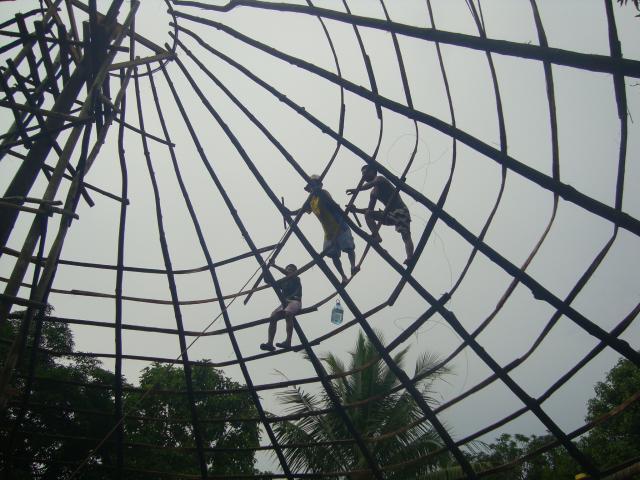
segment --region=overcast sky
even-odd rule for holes
[[[558,123],[561,181],[606,204],[614,206],[620,134],[612,76],[553,65]],[[173,61],[167,67],[196,130],[206,156],[257,247],[276,244],[284,233],[282,218],[230,140]],[[322,172],[336,149],[335,140],[182,31],[178,36],[207,68],[262,122],[308,175]],[[551,177],[551,136],[543,64],[530,60],[493,54],[506,123],[508,155]],[[250,251],[199,156],[161,71],[153,74],[182,175],[215,262]],[[612,235],[612,224],[562,199],[550,231],[527,272],[554,295],[563,300]],[[216,29],[180,18],[179,24],[197,33],[210,45],[250,70],[335,131],[339,128],[341,92],[337,85],[246,44]],[[452,139],[421,123],[416,137],[413,121],[383,108],[383,133],[376,161],[400,176],[417,141],[417,152],[406,182],[436,203],[452,171]],[[180,11],[215,20],[276,49],[334,73],[338,70],[320,21],[314,16],[242,7],[221,14],[184,7]],[[178,56],[272,189],[293,210],[305,201],[304,180],[270,141],[180,47]],[[639,300],[640,266],[637,236],[622,229],[604,261],[571,306],[605,330],[610,330],[635,308]],[[484,241],[517,267],[523,265],[552,217],[553,195],[510,170],[499,206]],[[446,44],[441,47],[459,129],[500,150],[496,100],[485,53]],[[139,135],[128,131],[125,145],[129,180],[125,265],[163,269],[153,192]],[[444,210],[472,233],[479,235],[499,195],[502,169],[495,161],[458,142],[456,166]],[[477,340],[501,366],[526,353],[556,310],[520,285]],[[604,1],[539,1],[539,7],[549,46],[583,53],[610,54]],[[150,154],[161,194],[162,216],[174,269],[191,268],[207,264],[177,183],[167,147],[150,139]],[[581,359],[598,341],[564,316],[528,361],[511,374],[530,395],[538,396]],[[61,255],[63,259],[116,264],[119,203],[95,193],[93,209],[82,201]],[[513,277],[479,252],[447,306],[470,333],[492,313]],[[398,36],[414,108],[448,123],[452,121],[434,43]],[[473,247],[440,220],[412,274],[436,298],[449,291],[459,280]],[[617,352],[607,348],[542,405],[558,426],[569,432],[583,424],[586,400],[593,395],[593,386],[618,359]],[[457,439],[473,433],[521,407],[521,403],[500,381],[446,410],[441,416]],[[535,45],[539,43],[529,0],[481,2],[488,37]],[[391,34],[362,27],[360,33],[372,63],[380,96],[407,105]],[[373,250],[346,289],[363,313],[384,301],[394,289],[400,276]],[[625,81],[630,120],[623,211],[639,218],[640,80],[628,77]],[[375,151],[381,126],[374,104],[346,91],[344,138],[369,155]],[[352,25],[324,20],[337,54],[340,74],[352,84],[371,87]],[[429,307],[428,302],[407,285],[396,303],[368,319],[389,343]],[[448,356],[462,341],[443,317],[435,314],[405,345],[411,345],[408,374],[421,351]],[[247,363],[255,385],[316,375],[300,353],[288,353]],[[452,361],[453,375],[438,387],[443,402],[456,396],[491,374],[489,368],[467,347]],[[52,293],[49,300],[58,316],[114,322],[114,300]],[[342,145],[325,179],[325,188],[343,206],[348,200],[344,190],[357,184],[363,160]],[[115,125],[85,181],[118,195],[122,187]],[[60,265],[53,288],[76,289],[114,294],[114,272]],[[180,353],[177,336],[124,331],[124,353],[174,358]],[[469,9],[463,0],[432,1],[435,26],[440,30],[479,35]],[[170,17],[162,0],[144,0],[139,10],[135,28],[161,46],[169,41]],[[176,328],[172,306],[126,301],[123,323]],[[274,292],[267,290],[256,293],[245,307],[240,298],[227,309],[234,326],[266,317],[278,302]],[[163,275],[125,273],[124,295],[170,300],[168,285]],[[614,7],[624,58],[639,60],[638,23],[633,7]],[[387,2],[392,21],[424,28],[432,25],[425,1]],[[227,336],[202,337],[189,351],[190,360],[211,359],[216,362],[236,359]],[[73,327],[77,350],[114,353],[113,329]],[[258,269],[254,258],[216,269],[224,294],[238,292]],[[180,301],[216,297],[209,273],[176,276]],[[313,305],[335,290],[318,267],[302,275],[304,306]],[[203,331],[221,311],[217,302],[181,307],[186,330]],[[310,340],[329,332],[332,301],[298,320]],[[351,328],[313,348],[318,355],[331,351],[345,358],[360,329]],[[145,127],[150,133],[163,137],[147,77],[141,79]],[[243,356],[256,355],[266,337],[266,325],[236,333]],[[502,432],[545,433],[545,427],[532,415],[525,415],[483,438],[489,441]],[[432,213],[427,208],[403,195],[411,211],[413,239],[416,243]],[[312,259],[293,235],[276,262],[303,265]],[[322,230],[315,216],[305,215],[298,225],[317,251],[322,248]],[[400,262],[405,256],[400,236],[390,227],[382,228],[383,247]],[[348,0],[355,15],[385,18],[378,1]],[[0,3],[2,19],[37,6],[36,1]],[[32,219],[23,214],[8,244],[18,250]],[[126,121],[138,126],[133,80],[128,87]],[[8,156],[0,164],[3,192],[19,162]],[[125,377],[134,384],[146,362],[124,361]],[[283,412],[272,391],[260,393],[267,411]],[[637,321],[621,336],[637,350],[640,343]],[[0,276],[9,277],[15,258],[0,258]],[[344,12],[342,1],[324,0],[313,5]],[[224,373],[244,384],[239,367],[228,367]],[[356,253],[359,259],[366,242],[356,236]],[[41,195],[45,187],[41,177],[31,196]],[[355,202],[362,208],[369,199],[366,191]],[[3,129],[12,123],[6,110],[1,119]],[[153,53],[138,45],[136,54],[144,57]],[[67,183],[56,198],[65,199]],[[211,329],[224,326],[220,318]],[[276,339],[285,335],[281,324]]]

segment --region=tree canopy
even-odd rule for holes
[[[600,424],[590,432],[584,441],[585,447],[603,468],[610,468],[628,459],[640,456],[640,403],[635,401],[619,415],[615,416]],[[588,413],[586,417],[586,421],[593,421],[617,407],[640,392],[640,369],[629,360],[621,359],[608,373],[604,381],[597,383],[594,388],[595,396],[588,401]]]
[[[398,379],[380,358],[375,346],[361,332],[350,354],[348,366],[337,356],[330,353],[323,358],[329,374],[339,376],[332,384],[341,404],[347,406],[346,411],[351,421],[366,443],[377,463],[384,466],[408,462],[403,469],[385,471],[385,478],[394,479],[418,478],[423,474],[433,470],[447,455],[434,459],[412,463],[411,461],[442,447],[442,442],[430,424],[423,419],[423,413],[409,394],[403,389],[395,389],[399,383]],[[305,415],[299,420],[277,424],[276,431],[279,441],[290,444],[312,444],[320,442],[338,442],[323,444],[322,448],[310,448],[306,447],[285,449],[285,455],[294,471],[315,473],[324,472],[358,470],[366,471],[369,467],[359,448],[354,442],[342,418],[333,407],[333,403],[326,392],[315,394],[306,392],[299,388],[293,388],[281,395],[281,400],[287,407],[288,413]],[[433,383],[449,372],[445,367],[434,368],[438,360],[432,355],[424,354],[417,361],[414,373],[417,378],[428,373],[415,384],[429,403],[434,404]],[[407,353],[405,348],[394,356],[394,361],[402,367]],[[370,471],[353,475],[349,478],[358,480],[372,478]],[[322,415],[313,412],[330,410]]]
[[[0,447],[4,461],[3,469],[11,470],[10,478],[21,479],[31,478],[58,479],[69,475],[85,459],[91,457],[81,474],[83,479],[113,478],[115,459],[115,444],[112,435],[97,452],[92,451],[116,424],[113,389],[116,375],[102,367],[97,359],[81,356],[64,356],[74,351],[73,337],[67,325],[44,318],[40,345],[35,360],[34,380],[30,390],[26,388],[29,375],[28,368],[31,349],[27,348],[12,378],[11,390],[13,395],[1,418]],[[150,478],[143,470],[179,474],[199,474],[199,464],[196,457],[193,429],[186,393],[185,375],[182,367],[154,363],[142,371],[138,390],[125,382],[124,407],[125,416],[124,425],[125,438],[124,463],[127,479]],[[196,409],[209,472],[218,475],[255,472],[254,448],[259,445],[259,433],[253,404],[247,392],[216,395],[199,395],[196,399]],[[224,376],[219,370],[207,365],[191,368],[194,391],[241,389],[241,385]],[[4,360],[9,347],[20,327],[20,318],[6,323],[0,334],[0,359]],[[31,325],[26,345],[33,345],[35,325]],[[213,450],[217,448],[238,449],[231,455]],[[28,408],[21,410],[25,403],[27,390],[29,390]]]
[[[640,10],[640,0],[631,0],[632,2],[632,3],[637,10]],[[617,2],[621,5],[626,5],[628,2],[628,0],[617,0]]]
[[[637,396],[640,391],[640,369],[627,359],[620,359],[603,380],[594,386],[595,395],[587,403],[586,422],[594,422],[594,427],[576,441],[577,446],[596,464],[601,471],[606,471],[640,456],[640,406],[637,401]],[[484,477],[493,480],[551,480],[563,478],[572,478],[581,471],[580,466],[562,447],[558,447],[520,463],[516,467],[505,472]],[[485,469],[504,464],[517,459],[541,447],[554,439],[551,435],[535,436],[503,434],[493,443],[475,454],[474,460]],[[610,416],[620,405],[629,404],[616,415]]]
[[[142,398],[144,393],[136,392],[126,395],[127,403],[134,405],[135,414],[127,423],[127,439],[135,443],[152,444],[167,447],[167,450],[150,450],[141,455],[135,455],[127,460],[128,465],[144,469],[199,474],[198,463],[194,458],[195,444],[185,383],[184,373],[181,368],[154,363],[151,367],[145,368],[140,378],[140,386],[144,392],[152,388],[162,391],[183,391],[179,396],[168,394],[149,395]],[[255,421],[245,421],[241,419],[257,416],[250,396],[246,393],[218,395],[197,395],[195,405],[205,449],[230,449],[232,454],[213,451],[206,453],[208,470],[217,475],[228,474],[253,473],[255,460],[251,447],[257,447],[259,442],[259,432]],[[194,366],[191,371],[195,390],[216,390],[239,389],[240,385],[228,379],[218,370],[209,366]],[[193,453],[188,454],[185,449]]]
[[[4,470],[14,479],[56,479],[70,475],[82,460],[90,458],[82,473],[82,479],[112,479],[116,459],[115,441],[109,435],[116,423],[113,389],[117,378],[96,359],[86,356],[70,356],[74,351],[73,335],[66,324],[44,317],[38,350],[32,349],[37,324],[31,324],[23,356],[12,378],[9,406],[1,413],[0,444]],[[346,363],[331,352],[322,359],[332,379],[333,389],[355,429],[359,432],[376,462],[385,469],[385,479],[456,478],[460,472],[448,453],[429,455],[444,445],[410,395],[400,387],[398,379],[383,362],[374,346],[360,333]],[[185,373],[181,367],[154,362],[141,372],[138,389],[124,381],[125,439],[124,459],[127,479],[149,478],[149,471],[198,476],[199,472],[190,404],[186,392]],[[259,432],[254,405],[248,393],[218,370],[207,364],[192,367],[195,407],[209,473],[217,475],[259,473],[255,468],[255,449],[259,444]],[[280,396],[289,413],[300,415],[300,420],[273,423],[279,443],[298,447],[283,449],[292,471],[315,473],[337,471],[359,471],[348,479],[363,480],[370,478],[369,466],[325,389],[312,393],[293,387]],[[594,427],[574,442],[603,471],[613,471],[625,462],[640,457],[640,368],[622,358],[594,388],[595,394],[587,403],[586,421]],[[560,446],[517,463],[514,468],[483,477],[492,480],[547,480],[572,477],[582,469]],[[503,434],[493,442],[469,455],[477,472],[518,460],[555,439],[550,435]],[[416,385],[428,404],[435,405],[433,384],[450,372],[432,355],[422,354],[415,364]],[[0,333],[0,359],[4,359],[21,325],[20,317],[6,323]],[[399,366],[406,362],[407,348],[393,356]],[[30,379],[30,362],[35,359],[32,383]],[[92,451],[105,436],[107,440],[97,451]],[[215,390],[229,393],[207,394]]]

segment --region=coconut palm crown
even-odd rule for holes
[[[421,478],[447,462],[447,454],[422,458],[427,454],[441,448],[443,443],[428,421],[424,421],[424,413],[404,388],[397,388],[400,382],[380,357],[374,345],[360,332],[353,350],[349,353],[351,358],[348,367],[331,352],[322,359],[333,379],[332,384],[339,400],[376,461],[385,470],[385,478],[394,479]],[[374,477],[365,458],[349,432],[339,413],[335,410],[326,390],[316,394],[308,393],[297,387],[280,394],[280,400],[286,405],[288,415],[301,415],[298,420],[277,423],[274,428],[280,445],[299,445],[295,448],[284,448],[284,453],[293,472],[303,473],[354,472],[346,475],[337,473],[335,478],[347,478],[351,480],[362,480]],[[426,352],[417,359],[414,375],[416,386],[425,400],[431,405],[435,405],[433,384],[449,372],[448,367],[438,366],[438,358]],[[406,347],[392,358],[401,368],[408,351]],[[309,448],[306,444],[316,444]]]

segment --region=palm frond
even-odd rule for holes
[[[329,353],[321,358],[331,375],[345,375],[331,382],[339,401],[342,405],[351,405],[345,411],[358,432],[366,439],[377,462],[382,465],[405,464],[400,472],[390,472],[389,479],[419,478],[423,474],[435,471],[439,466],[448,464],[442,456],[426,461],[418,461],[428,453],[441,448],[443,443],[429,422],[424,419],[424,413],[415,400],[405,389],[395,389],[400,384],[397,376],[381,358],[375,346],[361,331],[346,363],[333,353]],[[275,428],[279,440],[297,448],[285,448],[285,454],[297,471],[320,472],[368,468],[368,464],[357,446],[352,442],[321,445],[316,448],[302,447],[302,445],[351,439],[342,414],[333,408],[333,399],[325,389],[314,395],[296,387],[280,394],[280,399],[291,414],[301,415],[300,419],[290,422],[279,422]],[[437,355],[426,353],[418,358],[415,367],[415,374],[424,377],[415,383],[420,393],[428,403],[436,403],[433,398],[433,383],[449,373],[449,369],[440,365]],[[406,347],[393,354],[393,362],[402,369],[410,347]],[[379,339],[384,342],[382,334],[375,332]],[[327,413],[318,414],[321,409]]]

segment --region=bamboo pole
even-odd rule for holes
[[[542,285],[476,236],[453,217],[420,192],[409,186],[382,165],[376,165],[382,174],[409,196],[431,210],[435,216],[456,232],[472,246],[478,246],[479,251],[532,291],[535,297],[545,301],[560,311],[590,334],[600,339],[606,339],[610,346],[626,357],[640,364],[640,354],[630,347],[627,342],[612,337],[595,323],[589,320],[571,307],[565,304]],[[500,152],[484,143],[487,149],[479,148],[479,152],[496,161],[504,163],[515,171],[522,174],[530,180],[570,201],[574,201],[587,210],[597,214],[620,227],[640,233],[640,220],[618,211],[572,188],[553,180],[536,170],[524,165],[508,156],[501,157]],[[340,138],[330,127],[287,98],[280,95],[274,89],[229,58],[221,54],[203,42],[193,33],[180,26],[178,28],[193,37],[205,48],[231,64],[272,93],[321,130],[333,137]],[[435,118],[432,126],[439,129],[438,125],[444,128],[442,132],[472,146],[479,146],[482,142],[461,131]],[[425,114],[416,112],[392,101],[379,99],[384,106],[413,118],[414,113],[417,119],[431,117]],[[374,160],[346,138],[341,138],[344,145],[351,151],[369,164],[374,164]],[[314,72],[320,72],[318,68],[283,54],[277,54],[278,57]],[[370,97],[370,93],[359,87],[353,90],[366,98]],[[241,37],[253,46],[258,43],[235,32],[235,36]],[[354,230],[366,239],[368,235],[364,234],[352,224]],[[340,81],[335,75],[324,72],[328,78]],[[221,24],[207,20],[223,29],[230,30]],[[380,253],[387,253],[377,245],[376,250]],[[260,46],[270,53],[275,49]],[[403,270],[398,269],[399,274],[404,274]],[[416,285],[418,289],[422,289],[421,285]],[[569,192],[572,198],[566,197]],[[429,296],[435,302],[435,297]]]
[[[155,203],[156,220],[162,255],[166,271],[166,277],[171,296],[173,311],[178,331],[178,336],[181,354],[180,362],[183,367],[188,393],[189,408],[192,420],[192,425],[194,437],[197,448],[197,454],[201,475],[204,480],[208,477],[208,470],[206,460],[204,456],[204,446],[201,428],[198,421],[198,415],[195,405],[195,398],[193,392],[193,382],[191,366],[189,359],[181,309],[180,308],[175,277],[172,272],[171,258],[164,228],[160,197],[160,193],[152,163],[146,137],[140,136],[142,142],[147,168],[152,186]],[[145,128],[141,98],[139,76],[134,77],[138,119],[140,128],[143,132]],[[155,94],[154,78],[150,76],[151,86]],[[156,99],[159,118],[163,118]],[[165,136],[168,135],[164,122],[162,121]]]
[[[36,301],[46,298],[55,274],[58,258],[70,224],[66,219],[61,222],[36,290],[31,297]],[[29,264],[29,260],[40,234],[39,229],[39,220],[35,219],[9,281],[4,294],[15,295]],[[74,149],[80,134],[80,127],[76,127],[72,131],[43,197],[47,201],[53,200],[64,170]],[[81,119],[87,115],[93,106],[93,101],[115,55],[116,49],[110,49],[104,58],[100,68],[95,77],[86,100],[80,114]],[[80,169],[70,186],[65,203],[65,209],[74,211],[77,204],[77,195],[81,186],[83,174],[90,165],[91,155],[86,160],[86,165],[80,165]],[[4,374],[0,384],[0,408],[5,404],[6,398],[5,392],[15,363],[15,356],[6,359]],[[4,324],[11,306],[10,302],[2,301],[0,308],[0,325]],[[134,0],[131,5],[131,9],[125,22],[125,26],[131,25],[140,2]],[[125,36],[126,29],[122,29],[114,40],[113,45],[118,46]],[[119,0],[114,0],[112,7],[117,4]],[[74,74],[82,70],[82,66]],[[84,136],[87,141],[89,136]]]
[[[510,156],[502,154],[499,150],[475,137],[429,114],[409,108],[402,104],[373,93],[334,74],[302,60],[285,54],[252,39],[218,22],[197,17],[189,17],[190,20],[217,28],[248,44],[260,49],[282,60],[314,73],[335,83],[344,85],[346,89],[362,97],[400,114],[430,126],[446,135],[457,139],[479,153],[493,160],[500,165],[505,165],[508,169],[545,189],[558,194],[564,199],[577,205],[635,234],[640,236],[640,221],[628,214],[619,211],[559,181],[554,180],[541,172]],[[308,113],[285,97],[279,96],[280,100],[291,106],[299,113],[323,132],[335,138],[341,138],[347,148],[370,165],[374,160],[359,148],[346,139],[341,137],[330,127]],[[400,186],[401,190],[430,209],[433,204],[419,192],[408,185],[401,182],[399,178],[383,166],[379,166],[380,172],[395,184]],[[198,40],[197,35],[182,26],[178,26],[178,30],[186,33]],[[203,44],[203,46],[213,53],[215,49]],[[640,73],[640,60],[636,66]],[[228,63],[232,63],[229,58],[224,58]],[[175,14],[185,18],[185,14]]]

